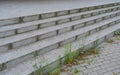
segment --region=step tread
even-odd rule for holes
[[[85,12],[77,13],[69,15],[63,16],[52,18],[45,19],[36,21],[29,22],[18,24],[11,25],[2,27],[0,27],[0,32],[8,31],[11,30],[21,28],[35,25],[43,23],[51,22],[52,21],[56,21],[62,19],[68,18],[76,16],[79,16],[83,14],[86,14],[99,11],[104,10],[115,8],[120,6],[115,6],[113,7],[105,8],[101,9],[93,10]]]
[[[108,1],[110,0],[106,1],[100,1],[96,0],[96,3],[95,1],[93,2],[89,1],[91,2],[86,1],[88,2],[84,1],[86,2],[77,1],[79,2],[75,1],[77,2],[71,1],[73,2],[67,2],[66,0],[66,4],[63,0],[63,3],[61,0],[61,3],[57,4],[58,2],[57,3],[51,2],[50,1],[48,5],[47,1],[44,5],[44,1],[43,3],[41,2],[37,2],[42,4],[36,4],[38,3],[32,4],[29,6],[25,6],[27,5],[20,2],[19,3],[23,5],[22,6],[22,7],[26,7],[22,9],[21,10],[21,6],[19,6],[19,4],[18,5],[14,5],[14,3],[10,4],[12,5],[13,5],[13,9],[9,9],[8,7],[8,9],[4,9],[5,6],[6,8],[6,2],[4,5],[1,1],[1,6],[0,4],[1,9],[0,20],[3,19],[15,18],[16,17],[26,16],[39,14],[46,13],[61,11],[66,10],[76,9],[88,7],[99,6],[103,5],[114,4],[113,6],[119,5],[119,0],[114,0]],[[64,8],[63,5],[66,5]],[[16,11],[16,9],[18,10],[20,11]],[[31,8],[35,7],[34,8],[34,9]],[[4,10],[3,12],[1,11]],[[9,4],[11,3],[7,3]],[[8,12],[9,10],[9,14]],[[25,10],[27,11],[24,11]]]
[[[59,56],[64,57],[64,47],[63,47],[56,49],[49,52],[45,53],[42,55],[41,55],[36,59],[32,59],[24,62],[20,64],[13,68],[5,70],[6,71],[0,72],[0,75],[14,75],[18,74],[23,75],[27,75],[34,71],[34,69],[32,65],[34,65],[36,63],[40,62],[43,58],[43,56],[45,60],[49,61],[49,63],[47,63],[47,64],[49,64],[57,60]],[[97,40],[98,39],[99,39],[117,30],[118,29],[120,29],[120,24],[116,24],[118,25],[115,25],[101,31],[100,30],[98,35],[98,33],[95,33],[91,35],[84,38],[85,39],[84,46],[85,46]],[[82,47],[84,45],[80,45],[83,44],[82,39],[81,39],[79,40],[78,40],[72,43],[72,52]],[[44,67],[46,65],[46,63],[43,63],[44,64],[40,64]]]
[[[85,27],[80,29],[75,30],[61,34],[54,37],[48,38],[41,41],[39,41],[35,43],[25,46],[21,47],[17,49],[13,49],[7,52],[0,55],[0,64],[4,63],[8,61],[12,60],[25,55],[33,52],[38,50],[49,46],[65,40],[73,37],[77,35],[79,35],[86,32],[99,27],[102,26],[103,26],[113,21],[115,21],[119,19],[120,19],[120,17],[117,17],[110,19],[106,21],[106,20],[92,25],[90,26]]]
[[[84,22],[99,18],[113,14],[120,12],[120,11],[115,11],[117,12],[113,12],[100,15],[88,18],[83,19],[81,20],[73,21],[71,22],[58,25],[49,27],[48,28],[44,28],[42,29],[29,32],[23,33],[24,34],[19,34],[14,36],[3,38],[0,39],[0,46],[8,44],[14,42],[26,39],[32,37],[39,35],[40,35],[50,32],[55,31],[59,29],[61,29],[67,27],[73,26]]]

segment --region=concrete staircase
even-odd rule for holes
[[[33,66],[35,64],[41,65],[44,69],[44,71],[46,71],[48,67],[55,67],[57,61],[59,57],[64,58],[64,45],[70,43],[72,44],[72,52],[77,50],[83,47],[88,48],[94,46],[96,40],[98,40],[98,44],[109,38],[113,36],[115,31],[119,29],[120,29],[120,3],[110,3],[112,4],[107,4],[103,5],[95,6],[69,10],[59,11],[49,13],[37,14],[28,16],[24,16],[13,18],[8,19],[0,20],[0,75],[32,75],[35,70]],[[40,63],[43,62],[45,63]]]

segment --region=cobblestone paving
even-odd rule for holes
[[[86,61],[82,64],[70,67],[70,68],[72,72],[73,73],[73,70],[76,68],[80,71],[78,75],[120,75],[120,37],[115,37],[111,38],[115,41],[113,43],[107,42],[102,43],[100,46],[100,54],[96,56],[97,57],[90,55],[92,56],[88,56],[88,60]],[[72,74],[71,74],[68,72],[62,72],[61,75],[74,75]],[[79,62],[84,62],[82,61],[81,61]],[[91,61],[90,63],[88,62]]]

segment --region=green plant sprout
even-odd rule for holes
[[[43,75],[43,70],[41,65],[37,66],[39,65],[35,64],[33,66],[35,70],[34,75]]]
[[[89,66],[94,60],[92,59],[88,61]]]
[[[50,68],[48,67],[47,75],[48,73],[48,75],[52,75],[53,68],[51,66]]]
[[[94,53],[95,55],[97,53],[98,55],[99,50],[98,46],[99,42],[98,44],[99,40],[97,40],[94,42],[94,46],[90,48],[85,50],[84,53],[86,55],[90,55]]]
[[[74,59],[78,59],[79,53],[80,55],[79,50],[76,50],[73,55],[74,55]]]
[[[107,39],[107,43],[114,43],[114,40],[113,39],[109,39],[108,41]]]
[[[60,75],[60,68],[59,70],[58,68],[53,71],[55,72],[51,72],[51,74],[49,75]]]
[[[95,42],[94,48],[96,48],[99,44],[99,40],[97,39]]]
[[[115,36],[116,35],[120,36],[120,30],[119,30],[115,32]]]
[[[48,75],[60,75],[61,67],[61,56],[59,56],[58,59],[56,68],[49,67],[48,69],[48,73],[47,71]]]
[[[40,65],[37,64],[37,59],[35,55],[35,64],[33,66],[34,70],[35,68],[34,75],[43,75],[43,68],[41,64],[44,63],[45,63],[45,60],[44,55],[42,60],[41,58],[41,62],[39,62]]]
[[[80,72],[76,67],[74,70],[74,75],[79,75],[79,71]]]
[[[47,74],[50,75],[51,75],[51,68],[48,68]]]
[[[58,59],[57,65],[57,69],[55,70],[55,74],[58,75],[60,75],[61,67],[61,56],[59,56]]]
[[[64,46],[65,50],[65,57],[64,64],[68,64],[68,66],[75,65],[79,64],[78,60],[80,52],[78,51],[80,50],[77,50],[73,52],[71,52],[72,46],[71,44],[68,44]]]
[[[50,75],[51,75],[51,72],[53,68],[52,67],[48,67],[47,74]],[[48,61],[47,60],[47,65],[49,65]]]
[[[71,53],[72,45],[70,44],[68,44],[64,46],[65,50],[65,59],[64,63],[67,64],[71,63],[73,60],[72,51]]]

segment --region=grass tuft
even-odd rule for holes
[[[120,36],[120,30],[119,30],[115,32],[115,35]]]
[[[34,75],[43,75],[43,70],[41,65],[39,66],[36,64],[33,65],[33,66],[35,69]]]
[[[70,44],[68,44],[64,46],[65,50],[65,58],[64,63],[66,64],[70,64],[73,60],[72,51],[71,53],[72,45]]]
[[[109,39],[108,41],[107,39],[107,43],[113,43],[115,41],[113,39]]]
[[[74,75],[80,75],[78,73],[80,72],[76,67],[74,70]]]

